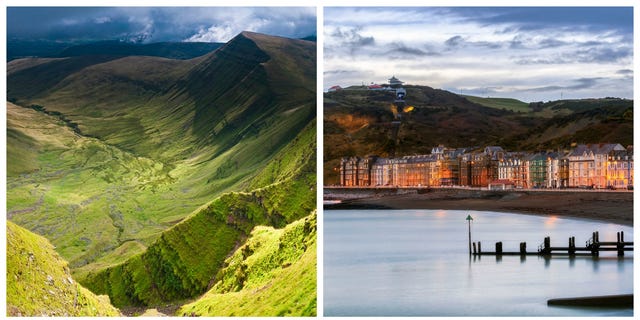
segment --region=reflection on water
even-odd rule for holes
[[[471,228],[473,242],[481,241],[485,251],[498,241],[503,241],[504,251],[518,251],[520,242],[527,242],[527,251],[536,251],[546,235],[550,237],[552,246],[566,246],[569,236],[576,236],[576,245],[581,246],[590,238],[593,231],[599,231],[601,241],[616,241],[616,232],[625,231],[625,241],[632,241],[633,228],[612,224],[559,218],[500,213],[432,210],[397,210],[393,211],[371,210],[326,210],[324,214],[324,315],[397,316],[417,315],[426,316],[521,316],[529,315],[550,316],[633,316],[633,310],[547,307],[546,300],[554,298],[633,293],[633,252],[625,252],[625,258],[619,259],[614,252],[601,253],[600,258],[559,256],[548,258],[536,256],[468,256],[468,227],[465,217],[470,213],[474,218]]]

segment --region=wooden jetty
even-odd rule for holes
[[[577,247],[575,241],[575,237],[569,237],[568,246],[564,247],[557,247],[551,246],[551,242],[550,237],[545,237],[543,243],[540,244],[537,251],[527,251],[526,242],[521,241],[519,251],[504,251],[502,242],[495,242],[495,251],[491,252],[482,251],[481,242],[473,242],[473,249],[471,254],[475,256],[488,255],[500,256],[505,255],[517,255],[521,256],[532,255],[544,256],[561,255],[576,256],[580,255],[597,257],[602,251],[616,251],[618,257],[623,257],[625,251],[633,251],[633,242],[624,242],[624,232],[617,232],[617,241],[600,241],[598,231],[592,233],[592,237],[586,241],[584,247]]]

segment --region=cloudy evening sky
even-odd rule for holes
[[[300,38],[316,34],[316,7],[150,7],[7,7],[7,38],[62,40],[134,40],[144,42],[177,41],[226,42],[242,31],[251,31],[293,38]]]
[[[517,98],[528,102],[575,98],[608,97],[633,98],[633,7],[603,8],[550,7],[504,8],[497,7],[355,8],[324,8],[324,87],[358,85],[371,82],[384,83],[392,74],[409,84],[426,85],[458,93],[482,96]]]

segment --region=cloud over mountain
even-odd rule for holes
[[[314,7],[290,7],[286,8],[268,7],[103,7],[9,7],[7,11],[7,32],[9,37],[60,40],[93,40],[118,39],[138,42],[183,41],[226,42],[241,31],[251,31],[294,38],[316,35],[316,16]],[[37,25],[31,21],[38,21]]]

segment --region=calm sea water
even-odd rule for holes
[[[583,246],[594,231],[599,231],[600,241],[616,241],[616,232],[624,231],[626,241],[633,241],[633,228],[612,224],[581,220],[488,212],[431,210],[324,210],[324,316],[633,316],[633,310],[547,306],[547,299],[555,298],[633,293],[633,253],[628,251],[623,259],[617,258],[615,252],[601,253],[599,260],[588,257],[553,257],[549,259],[536,256],[470,257],[468,253],[468,225],[465,219],[470,213],[474,220],[471,225],[472,241],[482,241],[483,251],[494,251],[496,241],[503,241],[503,251],[518,251],[520,242],[527,241],[527,251],[537,251],[545,236],[551,236],[551,246],[567,246],[569,236],[575,236],[577,246]]]

